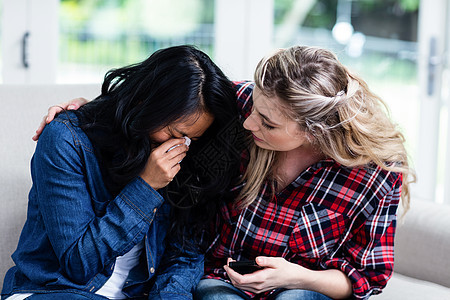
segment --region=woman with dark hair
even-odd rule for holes
[[[33,185],[30,191],[27,220],[22,231],[17,249],[12,256],[15,264],[6,274],[1,299],[112,299],[168,297],[172,299],[191,295],[191,290],[203,273],[203,258],[194,250],[199,237],[195,235],[208,221],[208,211],[214,208],[215,202],[207,201],[209,194],[222,195],[233,170],[232,141],[236,136],[221,133],[233,124],[235,117],[234,90],[232,84],[214,63],[202,52],[190,46],[178,46],[157,51],[141,63],[110,71],[105,77],[100,96],[76,111],[63,111],[42,131],[31,164]],[[212,149],[216,151],[215,156],[228,157],[226,163],[203,159]],[[220,180],[204,170],[213,167],[220,169]],[[186,140],[195,140],[189,148]],[[185,272],[176,272],[182,266]]]

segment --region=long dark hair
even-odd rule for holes
[[[108,190],[116,196],[124,186],[139,175],[143,169],[152,149],[150,134],[186,116],[203,111],[214,115],[214,122],[200,140],[192,143],[187,157],[183,160],[181,170],[172,184],[160,192],[173,204],[173,225],[171,230],[174,235],[186,237],[185,227],[188,222],[191,233],[199,232],[198,228],[204,226],[215,213],[218,198],[224,194],[237,165],[236,146],[236,139],[225,132],[237,122],[233,86],[231,82],[206,54],[192,46],[185,45],[158,50],[143,62],[112,70],[106,74],[102,87],[101,95],[94,100],[80,108],[77,112],[81,127],[87,134],[94,145]],[[204,170],[217,168],[217,161],[208,161],[208,152],[213,148],[220,152],[220,156],[229,158],[227,163],[221,163],[219,173],[211,174]]]

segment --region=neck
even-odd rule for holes
[[[313,164],[319,161],[324,158],[324,155],[314,147],[311,145],[306,146],[302,146],[298,148],[285,152],[281,152],[278,158],[277,162],[275,166],[275,177],[278,181],[278,191],[283,189],[298,177],[300,173]]]

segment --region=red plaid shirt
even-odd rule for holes
[[[253,259],[258,256],[282,257],[289,261],[313,270],[340,269],[349,277],[353,285],[353,296],[359,300],[380,293],[392,274],[394,259],[394,236],[396,224],[396,214],[401,192],[402,178],[401,174],[386,171],[375,165],[362,168],[349,168],[329,159],[315,163],[302,172],[294,181],[272,199],[272,192],[269,184],[264,185],[257,199],[245,210],[237,210],[232,203],[224,203],[217,218],[215,226],[215,237],[206,254],[205,269],[206,278],[228,279],[223,267],[228,257],[236,259]],[[251,113],[253,83],[240,81],[237,85],[238,106],[243,117],[247,117]],[[242,165],[242,172],[248,162],[245,153]],[[238,193],[241,187],[236,187],[234,192]],[[257,296],[263,298],[269,293]]]

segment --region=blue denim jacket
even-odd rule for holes
[[[33,183],[29,196],[27,219],[21,234],[17,249],[12,255],[15,265],[6,274],[2,292],[3,296],[24,292],[45,293],[55,290],[72,289],[93,293],[103,285],[112,273],[116,257],[124,254],[140,241],[145,240],[145,252],[138,266],[131,270],[123,290],[128,297],[155,299],[192,299],[191,291],[196,285],[203,273],[203,256],[196,253],[190,253],[173,258],[169,249],[177,249],[177,245],[172,245],[166,249],[165,237],[170,223],[169,216],[170,208],[161,195],[140,178],[136,178],[127,185],[117,197],[113,198],[105,187],[98,162],[91,143],[85,134],[77,125],[77,118],[72,112],[62,114],[47,126],[40,137],[31,162],[31,172]]]

